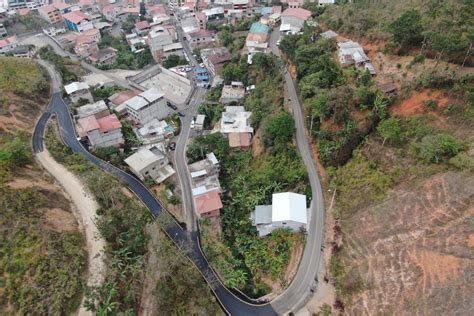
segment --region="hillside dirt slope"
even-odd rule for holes
[[[450,172],[435,175],[423,181],[396,188],[385,201],[377,205],[366,208],[350,219],[353,228],[345,234],[345,258],[351,258],[351,266],[359,272],[366,285],[366,289],[352,297],[352,304],[346,307],[346,313],[354,315],[371,314],[413,314],[436,315],[450,314],[465,315],[471,314],[474,309],[474,288],[471,282],[474,269],[474,229],[473,225],[474,213],[474,175],[464,175],[460,173]]]

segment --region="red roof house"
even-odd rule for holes
[[[218,192],[212,191],[198,196],[195,198],[196,210],[198,217],[214,217],[219,216],[220,210],[223,206],[223,205]]]

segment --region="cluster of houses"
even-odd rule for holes
[[[165,120],[171,112],[166,99],[161,91],[154,87],[142,92],[127,90],[120,91],[109,97],[106,101],[102,100],[95,102],[91,93],[89,84],[85,82],[74,82],[65,86],[65,91],[72,103],[88,103],[76,108],[76,133],[82,140],[86,141],[91,148],[116,147],[122,147],[125,143],[122,131],[122,124],[117,115],[125,118],[133,127],[133,131],[141,144],[137,151],[124,160],[130,170],[141,180],[151,179],[157,183],[161,183],[176,172],[170,165],[167,153],[171,137],[174,137],[175,127]]]
[[[20,45],[17,36],[13,35],[9,36],[7,31],[3,24],[0,24],[0,56],[4,55],[8,53],[16,57],[32,57],[35,51],[30,47],[26,45]]]

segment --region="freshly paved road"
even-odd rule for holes
[[[65,145],[72,149],[73,152],[80,154],[88,160],[105,171],[112,173],[119,177],[124,184],[126,184],[147,207],[155,218],[159,218],[161,213],[167,213],[167,211],[151,192],[144,186],[142,182],[130,174],[98,158],[85,149],[77,139],[74,128],[74,124],[68,107],[64,102],[59,92],[53,89],[53,94],[49,106],[37,122],[33,135],[32,144],[34,152],[41,152],[43,149],[43,138],[47,121],[53,114],[57,117],[60,129],[59,129],[61,137]],[[181,250],[183,250],[205,278],[221,304],[228,313],[232,315],[277,315],[270,304],[263,303],[259,305],[253,304],[238,298],[221,283],[203,255],[199,245],[199,237],[196,231],[188,232],[184,229],[175,221],[170,221],[164,229],[167,234]],[[53,75],[53,80],[57,80],[59,76]],[[48,71],[52,72],[52,67],[47,67]],[[53,86],[59,86],[56,82]]]
[[[282,314],[289,311],[297,311],[305,306],[307,302],[311,299],[312,292],[316,287],[315,279],[319,270],[319,266],[321,258],[321,247],[323,243],[324,225],[324,203],[322,189],[316,167],[312,157],[309,143],[305,131],[305,122],[294,83],[289,73],[285,70],[284,77],[291,102],[291,106],[296,125],[296,140],[298,148],[304,163],[307,169],[312,191],[312,201],[310,209],[309,223],[307,229],[308,233],[304,253],[297,272],[290,285],[284,293],[271,302],[271,304],[277,313]],[[274,54],[279,55],[279,50],[276,43],[280,35],[277,29],[271,34],[270,41],[270,46]]]
[[[192,207],[187,209],[187,216],[192,216],[189,220],[192,225],[189,232],[185,230],[174,221],[166,228],[166,232],[173,241],[186,253],[208,282],[226,311],[233,315],[269,315],[284,314],[290,311],[296,311],[303,307],[312,295],[311,289],[315,287],[315,279],[321,258],[321,247],[323,240],[324,216],[324,209],[323,196],[320,181],[311,154],[310,146],[306,137],[304,119],[292,78],[285,71],[285,78],[290,98],[297,129],[296,138],[298,147],[304,163],[307,168],[311,186],[313,198],[306,246],[298,271],[288,289],[270,303],[255,304],[245,298],[238,298],[221,283],[203,255],[199,245],[199,237],[196,229],[191,194],[185,194],[190,201],[185,202]],[[58,92],[53,89],[53,94],[50,105],[38,121],[33,136],[33,148],[35,152],[43,151],[43,143],[42,139],[46,123],[53,113],[57,116],[63,141],[70,148],[104,170],[115,174],[132,190],[149,209],[155,217],[166,211],[159,201],[154,197],[141,182],[131,175],[101,160],[88,152],[77,139],[69,110]],[[187,115],[182,120],[183,131],[177,145],[176,164],[182,185],[186,191],[191,192],[189,175],[184,155],[189,133],[190,122],[204,93],[203,89],[197,89],[186,111]],[[273,51],[278,54],[275,44],[277,37],[274,32],[271,37],[271,46]],[[58,76],[52,77],[57,80]]]

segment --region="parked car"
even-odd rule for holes
[[[173,109],[173,110],[177,110],[177,106],[169,102],[167,102],[167,106]]]
[[[192,71],[192,67],[188,66],[186,66],[185,69],[186,72],[188,72]]]
[[[174,142],[170,142],[169,145],[169,150],[174,151],[176,147],[176,143]]]
[[[181,112],[177,112],[180,117],[185,117],[185,114]]]

